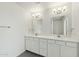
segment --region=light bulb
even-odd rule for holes
[[[63,12],[67,10],[67,6],[64,6],[63,8]]]

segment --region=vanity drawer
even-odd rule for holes
[[[66,46],[75,47],[77,47],[78,44],[73,42],[66,42]]]
[[[57,46],[58,45],[62,45],[65,46],[65,42],[63,41],[56,41]]]
[[[48,43],[53,44],[55,44],[55,40],[48,40]]]

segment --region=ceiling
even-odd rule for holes
[[[26,10],[30,10],[28,9],[33,7],[34,9],[34,6],[39,7],[37,6],[41,6],[45,8],[46,6],[46,8],[50,6],[48,5],[54,6],[58,6],[63,3],[60,2],[17,2],[15,3]],[[64,2],[64,4],[65,4],[65,3]]]
[[[25,9],[32,8],[30,7],[35,6],[39,4],[43,4],[45,3],[35,2],[18,2],[15,4],[17,4],[21,7]]]
[[[56,2],[16,2],[16,4],[17,4],[21,7],[25,9],[28,9],[35,6],[40,5],[45,8],[46,6],[47,8],[47,5],[52,3],[52,4]]]

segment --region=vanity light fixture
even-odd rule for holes
[[[43,9],[41,7],[37,6],[37,7],[31,9],[31,14],[34,19],[38,19],[36,18],[40,19],[42,17],[42,13]]]
[[[67,10],[67,6],[64,6],[63,8],[63,12]]]
[[[42,14],[40,13],[33,13],[32,16],[34,19],[41,18],[42,16]]]
[[[63,6],[63,7],[54,8],[50,11],[52,11],[52,14],[58,15],[63,13],[66,12],[67,8],[67,6]]]

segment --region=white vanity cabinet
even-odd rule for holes
[[[61,57],[77,57],[78,55],[78,50],[77,52],[78,46],[78,44],[76,43],[70,42],[66,42],[66,45],[65,46],[61,46]]]
[[[26,50],[39,54],[39,39],[38,38],[28,37],[26,39]]]
[[[26,50],[32,51],[32,44],[33,38],[31,37],[27,37],[26,40]]]
[[[46,39],[42,39],[41,37],[40,42],[40,55],[47,56],[47,48],[48,44],[47,41],[49,40]]]
[[[33,38],[33,41],[31,42],[32,44],[32,52],[39,54],[39,49],[40,51],[39,46],[39,38]]]
[[[60,46],[55,44],[55,41],[53,40],[48,40],[48,57],[59,57],[60,50]]]
[[[54,41],[56,40],[48,40],[48,57],[78,57],[79,56],[78,47],[78,43],[74,42],[60,41],[62,40],[56,41],[58,40]]]
[[[43,56],[54,57],[78,57],[79,55],[79,50],[78,52],[79,46],[78,48],[79,44],[78,42],[67,41],[54,39],[45,38],[37,37],[27,37],[26,40],[26,50],[30,51]]]

